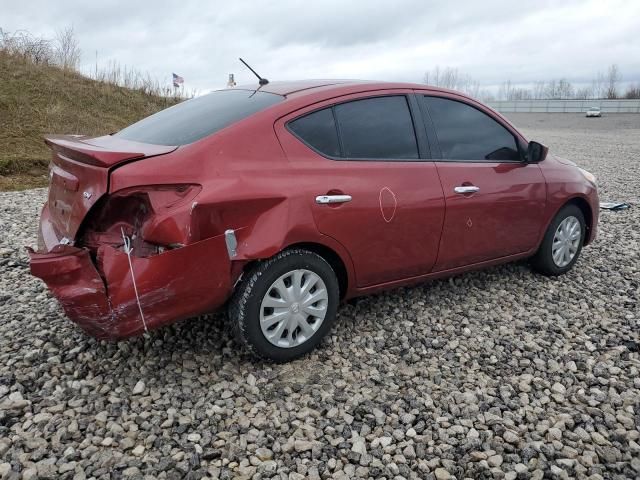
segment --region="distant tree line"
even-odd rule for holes
[[[576,87],[565,78],[555,79],[535,82],[531,88],[516,86],[509,80],[504,81],[500,86],[496,94],[481,86],[479,82],[468,75],[459,72],[457,68],[447,67],[441,68],[437,66],[424,74],[424,83],[460,91],[466,94],[484,101],[501,100],[575,99],[640,99],[640,84],[631,84],[623,91],[621,87],[622,76],[618,64],[611,64],[605,72],[598,72],[589,86]]]

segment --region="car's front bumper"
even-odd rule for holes
[[[214,310],[225,302],[231,291],[231,266],[227,251],[224,235],[215,236],[186,246],[148,257],[128,257],[124,251],[106,245],[100,246],[94,259],[89,250],[59,243],[50,245],[58,240],[49,222],[48,210],[46,205],[41,216],[38,251],[29,250],[32,275],[42,279],[61,304],[69,318],[96,338],[113,339],[131,336],[186,318]]]

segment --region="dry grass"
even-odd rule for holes
[[[6,176],[0,175],[0,192],[5,191],[13,191],[44,187],[48,186],[48,177],[45,170],[39,169],[29,173],[17,173]]]
[[[150,94],[145,91],[132,89],[90,79],[76,72],[45,64],[37,64],[32,61],[0,50],[0,190],[38,186],[46,182],[46,168],[49,162],[50,152],[41,139],[46,133],[81,134],[95,135],[112,133],[135,121],[176,103],[179,99]]]

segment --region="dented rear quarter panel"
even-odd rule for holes
[[[352,262],[344,247],[332,238],[320,233],[316,227],[310,207],[313,201],[310,187],[317,179],[305,177],[305,171],[295,169],[288,161],[274,132],[273,124],[283,110],[271,109],[255,115],[196,143],[181,147],[170,154],[129,163],[114,170],[111,175],[110,194],[142,185],[154,185],[166,183],[196,183],[202,186],[200,193],[194,198],[189,211],[182,220],[190,223],[190,243],[224,233],[228,229],[235,229],[238,243],[237,256],[232,259],[237,264],[270,257],[288,246],[303,243],[315,243],[331,249],[340,257],[345,266],[349,279],[354,277]],[[235,283],[242,270],[234,267],[231,282]]]

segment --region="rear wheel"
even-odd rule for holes
[[[583,212],[575,205],[570,204],[563,207],[558,213],[549,226],[538,251],[532,260],[532,265],[536,271],[549,276],[556,276],[565,273],[571,269],[578,259],[583,245],[586,228]]]
[[[339,297],[338,280],[331,266],[320,256],[312,252],[300,249],[293,249],[284,251],[253,268],[239,285],[229,305],[229,318],[237,341],[258,357],[284,363],[299,357],[314,349],[330,329],[336,314]]]

